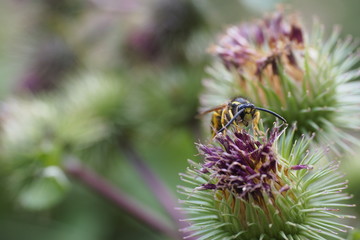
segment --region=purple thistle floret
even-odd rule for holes
[[[260,200],[264,192],[272,196],[274,189],[280,192],[287,191],[289,188],[281,180],[277,175],[278,162],[276,153],[273,150],[273,145],[275,140],[279,134],[279,129],[275,128],[270,134],[268,138],[264,137],[261,141],[255,139],[244,130],[231,133],[227,135],[220,134],[216,136],[215,140],[220,146],[198,144],[199,153],[204,156],[204,162],[202,166],[202,172],[210,174],[211,182],[202,185],[202,189],[228,190],[236,194],[239,198],[249,199],[250,195],[254,200]]]

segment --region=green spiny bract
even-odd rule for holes
[[[189,226],[182,230],[188,233],[188,237],[196,237],[200,239],[236,239],[241,240],[264,239],[345,239],[338,235],[350,227],[340,222],[345,218],[352,217],[340,214],[338,208],[353,206],[345,203],[350,197],[342,192],[347,183],[337,170],[338,163],[327,163],[323,152],[313,153],[307,151],[312,138],[304,137],[294,144],[294,131],[287,135],[275,128],[268,137],[262,137],[254,138],[244,130],[233,133],[229,130],[226,135],[218,134],[214,141],[208,145],[198,144],[199,153],[204,159],[199,164],[189,160],[191,166],[181,177],[186,186],[180,186],[179,191],[186,196],[182,201],[184,211],[191,216],[187,219]]]
[[[254,23],[247,23],[237,26],[230,27],[211,50],[220,59],[208,71],[210,78],[203,81],[205,89],[200,99],[203,109],[208,109],[226,102],[233,97],[241,96],[249,99],[257,106],[270,109],[284,117],[290,124],[296,122],[299,130],[298,136],[304,133],[316,132],[315,141],[331,145],[332,149],[339,152],[351,150],[351,144],[360,144],[360,141],[353,137],[349,132],[358,132],[360,128],[360,83],[352,81],[359,77],[359,69],[352,69],[359,61],[359,55],[356,51],[358,43],[349,37],[345,40],[339,40],[339,31],[335,29],[330,37],[325,37],[323,27],[315,23],[312,32],[308,35],[295,16],[285,17],[280,11]],[[271,122],[268,118],[264,118],[268,126]]]

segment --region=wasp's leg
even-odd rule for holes
[[[239,122],[238,123],[235,119],[234,124],[236,128],[236,131],[239,132],[246,126],[241,122],[243,121]],[[231,115],[231,119],[232,118],[235,116]]]
[[[225,111],[222,111],[221,116],[221,127],[224,127],[226,124],[225,120],[227,120]]]
[[[260,112],[258,111],[256,111],[253,121],[253,125],[254,135],[263,135],[265,134],[261,131],[260,131],[258,126],[260,119]]]
[[[233,120],[234,116],[233,112],[231,111],[233,110],[229,110],[225,116],[226,118],[226,122],[228,125],[228,122]],[[238,128],[238,126],[235,119],[232,123],[234,127],[235,126],[237,130]]]
[[[228,121],[227,117],[225,112],[227,111],[223,110],[221,114],[221,128],[225,128],[224,127]]]
[[[237,122],[235,119],[233,122],[233,126],[234,125],[237,132],[240,132],[241,130],[244,126],[241,122]],[[234,116],[231,110],[229,112],[230,119],[233,119],[234,117]]]

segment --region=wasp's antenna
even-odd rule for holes
[[[255,109],[269,113],[275,116],[280,119],[284,122],[286,123],[287,122],[283,117],[276,113],[270,110],[262,108],[256,107],[255,108]]]

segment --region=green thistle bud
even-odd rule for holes
[[[324,159],[323,153],[311,153],[306,150],[312,139],[303,137],[299,142],[293,144],[294,131],[288,137],[276,127],[267,137],[255,138],[244,131],[232,133],[229,130],[227,135],[218,134],[215,139],[216,144],[212,143],[208,145],[198,144],[199,152],[204,161],[200,163],[190,161],[191,167],[180,178],[190,186],[180,187],[180,191],[187,197],[182,201],[184,210],[193,216],[186,220],[190,223],[188,227],[182,230],[188,233],[188,237],[198,237],[198,239],[236,239],[240,240],[265,239],[343,239],[338,233],[343,232],[350,227],[340,222],[352,216],[341,215],[338,208],[351,206],[343,202],[351,197],[341,191],[346,188],[347,182],[343,180],[343,176],[337,170],[337,163],[318,164]]]
[[[9,183],[5,185],[11,192],[12,197],[19,201],[21,205],[27,208],[37,210],[48,208],[59,202],[70,186],[63,171],[63,161],[70,155],[88,156],[86,160],[91,161],[97,150],[96,146],[107,147],[112,147],[108,141],[116,134],[121,134],[122,126],[127,124],[127,118],[122,123],[119,119],[119,115],[123,113],[123,91],[118,81],[111,78],[103,78],[88,74],[67,82],[56,94],[34,98],[20,99],[10,99],[0,105],[1,127],[0,163]]]
[[[334,145],[333,150],[350,150],[351,143],[359,145],[359,141],[348,132],[358,132],[360,128],[359,114],[360,94],[360,83],[352,81],[359,76],[359,69],[351,70],[359,61],[359,54],[355,53],[357,45],[350,37],[344,41],[339,40],[339,31],[335,30],[329,38],[324,38],[323,29],[318,23],[314,27],[310,35],[302,27],[296,16],[284,17],[280,11],[276,13],[254,23],[248,23],[237,26],[230,27],[211,50],[221,61],[214,64],[208,71],[211,77],[203,81],[205,89],[201,97],[202,108],[208,109],[223,103],[235,96],[241,96],[249,99],[257,106],[267,108],[281,115],[290,123],[296,122],[299,129],[298,137],[303,133],[316,132],[315,141]],[[266,118],[264,123],[269,125],[272,121]]]
[[[0,113],[1,117],[1,148],[0,161],[2,168],[2,172],[6,177],[4,186],[9,190],[9,194],[11,198],[16,200],[22,207],[33,210],[43,210],[52,206],[62,200],[70,185],[63,171],[59,165],[61,160],[62,150],[54,141],[55,127],[56,119],[59,118],[59,112],[52,106],[46,102],[39,99],[10,99],[2,104]]]

